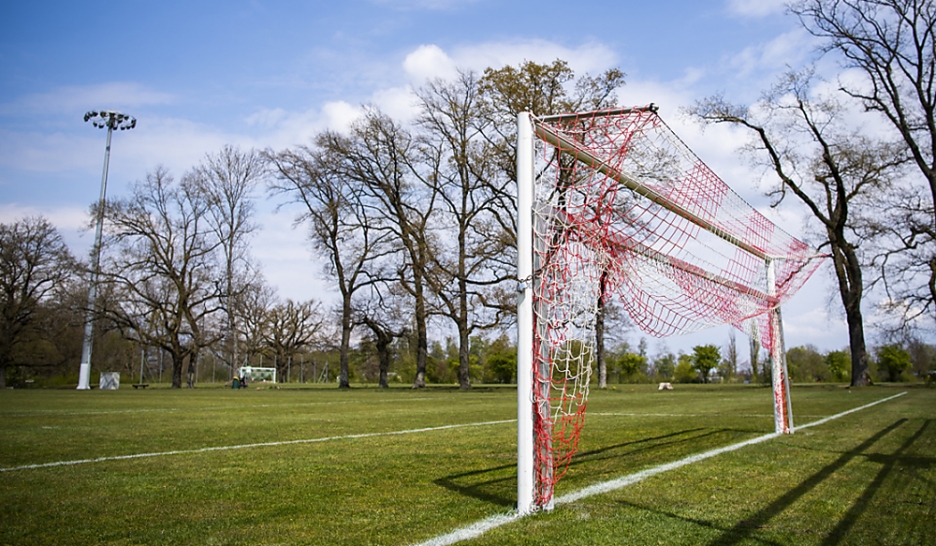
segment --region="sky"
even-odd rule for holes
[[[86,256],[93,239],[87,210],[99,195],[106,133],[82,121],[86,110],[115,109],[138,118],[135,130],[114,133],[107,190],[109,198],[129,195],[131,185],[162,165],[176,178],[224,145],[277,150],[308,143],[314,134],[326,128],[343,130],[360,114],[362,105],[373,104],[401,121],[414,115],[411,90],[432,78],[451,76],[456,71],[564,59],[579,74],[597,74],[614,67],[624,70],[626,83],[617,93],[620,104],[657,104],[664,119],[729,185],[791,234],[805,237],[803,210],[792,202],[772,210],[764,194],[771,181],[738,151],[749,135],[728,127],[701,129],[681,112],[695,101],[719,92],[738,103],[753,103],[781,72],[814,60],[814,41],[776,0],[542,1],[466,0],[218,1],[0,1],[0,222],[9,223],[28,215],[43,215],[56,225],[75,255]],[[253,236],[252,253],[282,298],[326,300],[334,293],[306,242],[304,229],[292,225],[298,211],[275,196],[258,195],[258,229]],[[847,333],[827,265],[783,308],[788,348],[811,343],[823,351],[847,347]],[[687,350],[697,343],[726,344],[726,328],[665,341],[670,350]]]

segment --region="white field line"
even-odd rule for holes
[[[770,433],[741,442],[690,456],[680,460],[646,469],[642,471],[588,487],[556,498],[555,505],[572,503],[588,497],[613,491],[639,482],[653,476],[748,446],[764,442],[782,436],[777,433]],[[467,526],[418,544],[417,546],[447,546],[477,537],[487,531],[526,517],[515,512],[508,514],[495,515]],[[799,429],[817,426],[907,394],[907,391],[797,427]]]
[[[739,414],[731,413],[727,414],[723,413],[650,413],[628,412],[589,412],[588,415],[607,416],[634,417],[675,417],[679,418],[686,417],[694,418],[705,417],[718,417],[723,416],[768,418],[773,419],[774,414]],[[797,416],[801,418],[806,416]]]
[[[380,432],[295,440],[209,447],[204,448],[112,456],[26,465],[4,468],[0,468],[0,473],[13,471],[35,469],[122,460],[177,455],[192,454],[253,448],[316,443],[331,441],[403,435],[471,427],[485,426],[515,422],[515,419],[461,424],[386,432]]]

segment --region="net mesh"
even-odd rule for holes
[[[781,230],[735,193],[678,138],[651,106],[533,119],[538,142],[534,207],[534,407],[536,503],[543,507],[550,502],[554,485],[567,470],[583,424],[594,349],[595,318],[600,304],[616,299],[634,324],[649,335],[660,337],[691,332],[717,325],[732,324],[757,337],[768,351],[777,341],[766,314],[794,294],[817,268],[822,258],[815,250]],[[769,283],[768,264],[772,261],[773,284]]]

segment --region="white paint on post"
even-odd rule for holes
[[[534,154],[532,121],[530,113],[519,113],[517,120],[518,125],[517,150],[518,215],[518,320],[517,351],[518,419],[518,513],[522,515],[533,512],[534,486],[533,374],[533,233],[532,218],[534,183]]]
[[[775,433],[789,434],[793,433],[791,402],[789,392],[788,370],[786,364],[782,325],[782,317],[779,306],[769,311],[768,318],[771,339],[770,352],[772,367],[772,380],[774,400]],[[772,297],[776,297],[776,277],[774,260],[768,259],[766,263],[767,282],[768,294]]]

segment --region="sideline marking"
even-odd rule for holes
[[[174,455],[191,454],[252,448],[315,443],[337,440],[355,439],[402,435],[470,427],[476,427],[516,422],[516,419],[504,420],[450,425],[395,431],[356,434],[308,439],[303,439],[284,441],[254,443],[229,446],[221,446],[192,449],[113,456],[108,456],[95,458],[26,465],[4,468],[0,468],[0,473],[13,471],[34,469],[131,459]]]
[[[587,487],[583,489],[560,496],[555,499],[555,505],[568,504],[595,495],[610,492],[637,483],[655,475],[672,470],[728,452],[776,438],[782,434],[770,433],[741,442],[690,456],[680,460],[647,469],[612,480]],[[417,544],[416,546],[447,546],[477,537],[487,531],[526,517],[514,512],[492,516],[451,532]],[[795,427],[793,431],[816,426],[894,399],[907,394],[907,390],[898,394],[809,423]]]

